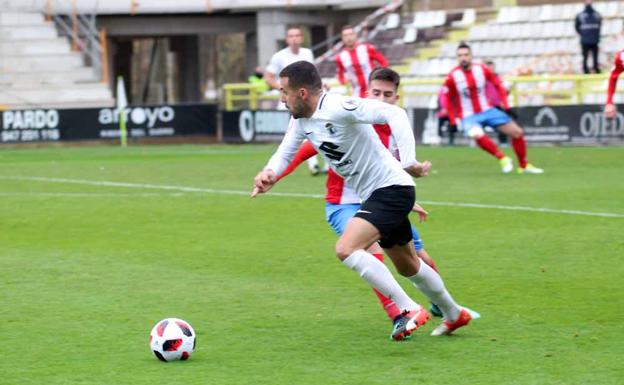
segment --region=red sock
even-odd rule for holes
[[[524,136],[521,136],[517,138],[512,138],[512,146],[516,154],[521,168],[525,168],[527,165],[527,158],[526,160],[527,151],[526,142]]]
[[[436,267],[434,261],[430,259],[430,261],[429,262],[425,262],[422,258],[421,260],[429,265],[435,272],[439,274],[439,272]]]
[[[497,158],[500,159],[504,157],[504,154],[500,151],[496,145],[487,135],[483,135],[475,140],[478,145],[485,151],[491,154]]]
[[[373,289],[379,300],[384,310],[387,314],[390,319],[392,320],[401,314],[401,311],[391,299],[385,296],[381,293],[375,289]],[[373,254],[376,258],[382,262],[384,261],[383,254]]]

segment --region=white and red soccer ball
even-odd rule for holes
[[[196,342],[196,336],[195,332],[189,323],[183,320],[175,318],[168,318],[158,322],[153,328],[150,334],[150,348],[154,355],[160,360],[166,362],[178,360],[187,360],[194,351]]]

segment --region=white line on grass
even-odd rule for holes
[[[163,193],[117,193],[113,192],[109,193],[89,192],[0,192],[0,197],[40,197],[44,198],[49,197],[64,197],[73,198],[77,197],[82,198],[123,197],[127,197],[131,198],[136,197],[140,198],[143,197],[183,197],[189,195],[181,192]]]
[[[152,189],[185,192],[249,196],[251,191],[202,188],[196,187],[172,185],[150,184],[107,181],[100,181],[76,179],[59,178],[16,176],[0,176],[0,179],[32,181],[51,183],[78,184],[96,186],[119,187],[141,189]],[[548,213],[588,216],[616,218],[624,218],[624,214],[573,210],[543,208],[524,206],[515,206],[488,204],[456,202],[428,201],[418,201],[421,203],[430,205],[441,206],[490,209]],[[287,197],[313,198],[318,199],[325,195],[317,194],[272,192],[268,195]]]

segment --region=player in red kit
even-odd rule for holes
[[[617,109],[613,101],[613,97],[616,90],[617,81],[619,76],[624,70],[624,50],[621,50],[616,56],[613,69],[612,69],[608,85],[607,99],[605,109],[605,117],[610,119],[615,117],[617,113]]]
[[[347,25],[342,28],[342,41],[345,48],[336,56],[337,72],[338,81],[342,84],[350,83],[353,89],[353,96],[366,97],[368,86],[368,79],[375,66],[375,62],[380,67],[388,67],[388,60],[372,45],[367,43],[358,43],[356,34],[352,26]]]
[[[512,146],[519,162],[518,173],[540,174],[544,171],[527,162],[527,147],[522,128],[513,121],[508,114],[491,106],[486,95],[486,85],[489,81],[498,89],[504,109],[509,109],[507,94],[498,77],[493,74],[485,65],[473,63],[471,49],[466,43],[461,43],[457,49],[457,57],[459,65],[452,70],[447,76],[444,83],[448,90],[446,94],[450,124],[457,125],[459,130],[472,139],[485,151],[498,158],[504,174],[513,171],[513,163],[484,132],[483,127],[488,126],[512,137]]]

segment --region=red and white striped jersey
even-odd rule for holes
[[[616,88],[618,76],[624,71],[624,49],[616,55],[614,63],[614,67],[612,69],[608,85],[607,104],[613,104],[613,98]]]
[[[388,67],[388,61],[373,45],[365,43],[359,43],[351,50],[345,48],[336,56],[337,72],[337,76],[340,83],[345,85],[347,78],[351,81],[353,88],[353,96],[358,96],[362,98],[366,97],[369,75],[375,67],[375,61],[381,67]]]
[[[493,108],[488,101],[486,94],[486,86],[487,82],[491,82],[499,91],[504,108],[509,108],[506,92],[499,79],[494,73],[485,66],[481,64],[473,63],[469,70],[465,70],[460,66],[455,67],[447,76],[443,85],[449,90],[446,94],[449,117],[451,124],[455,124],[456,117],[461,119],[487,110]]]

